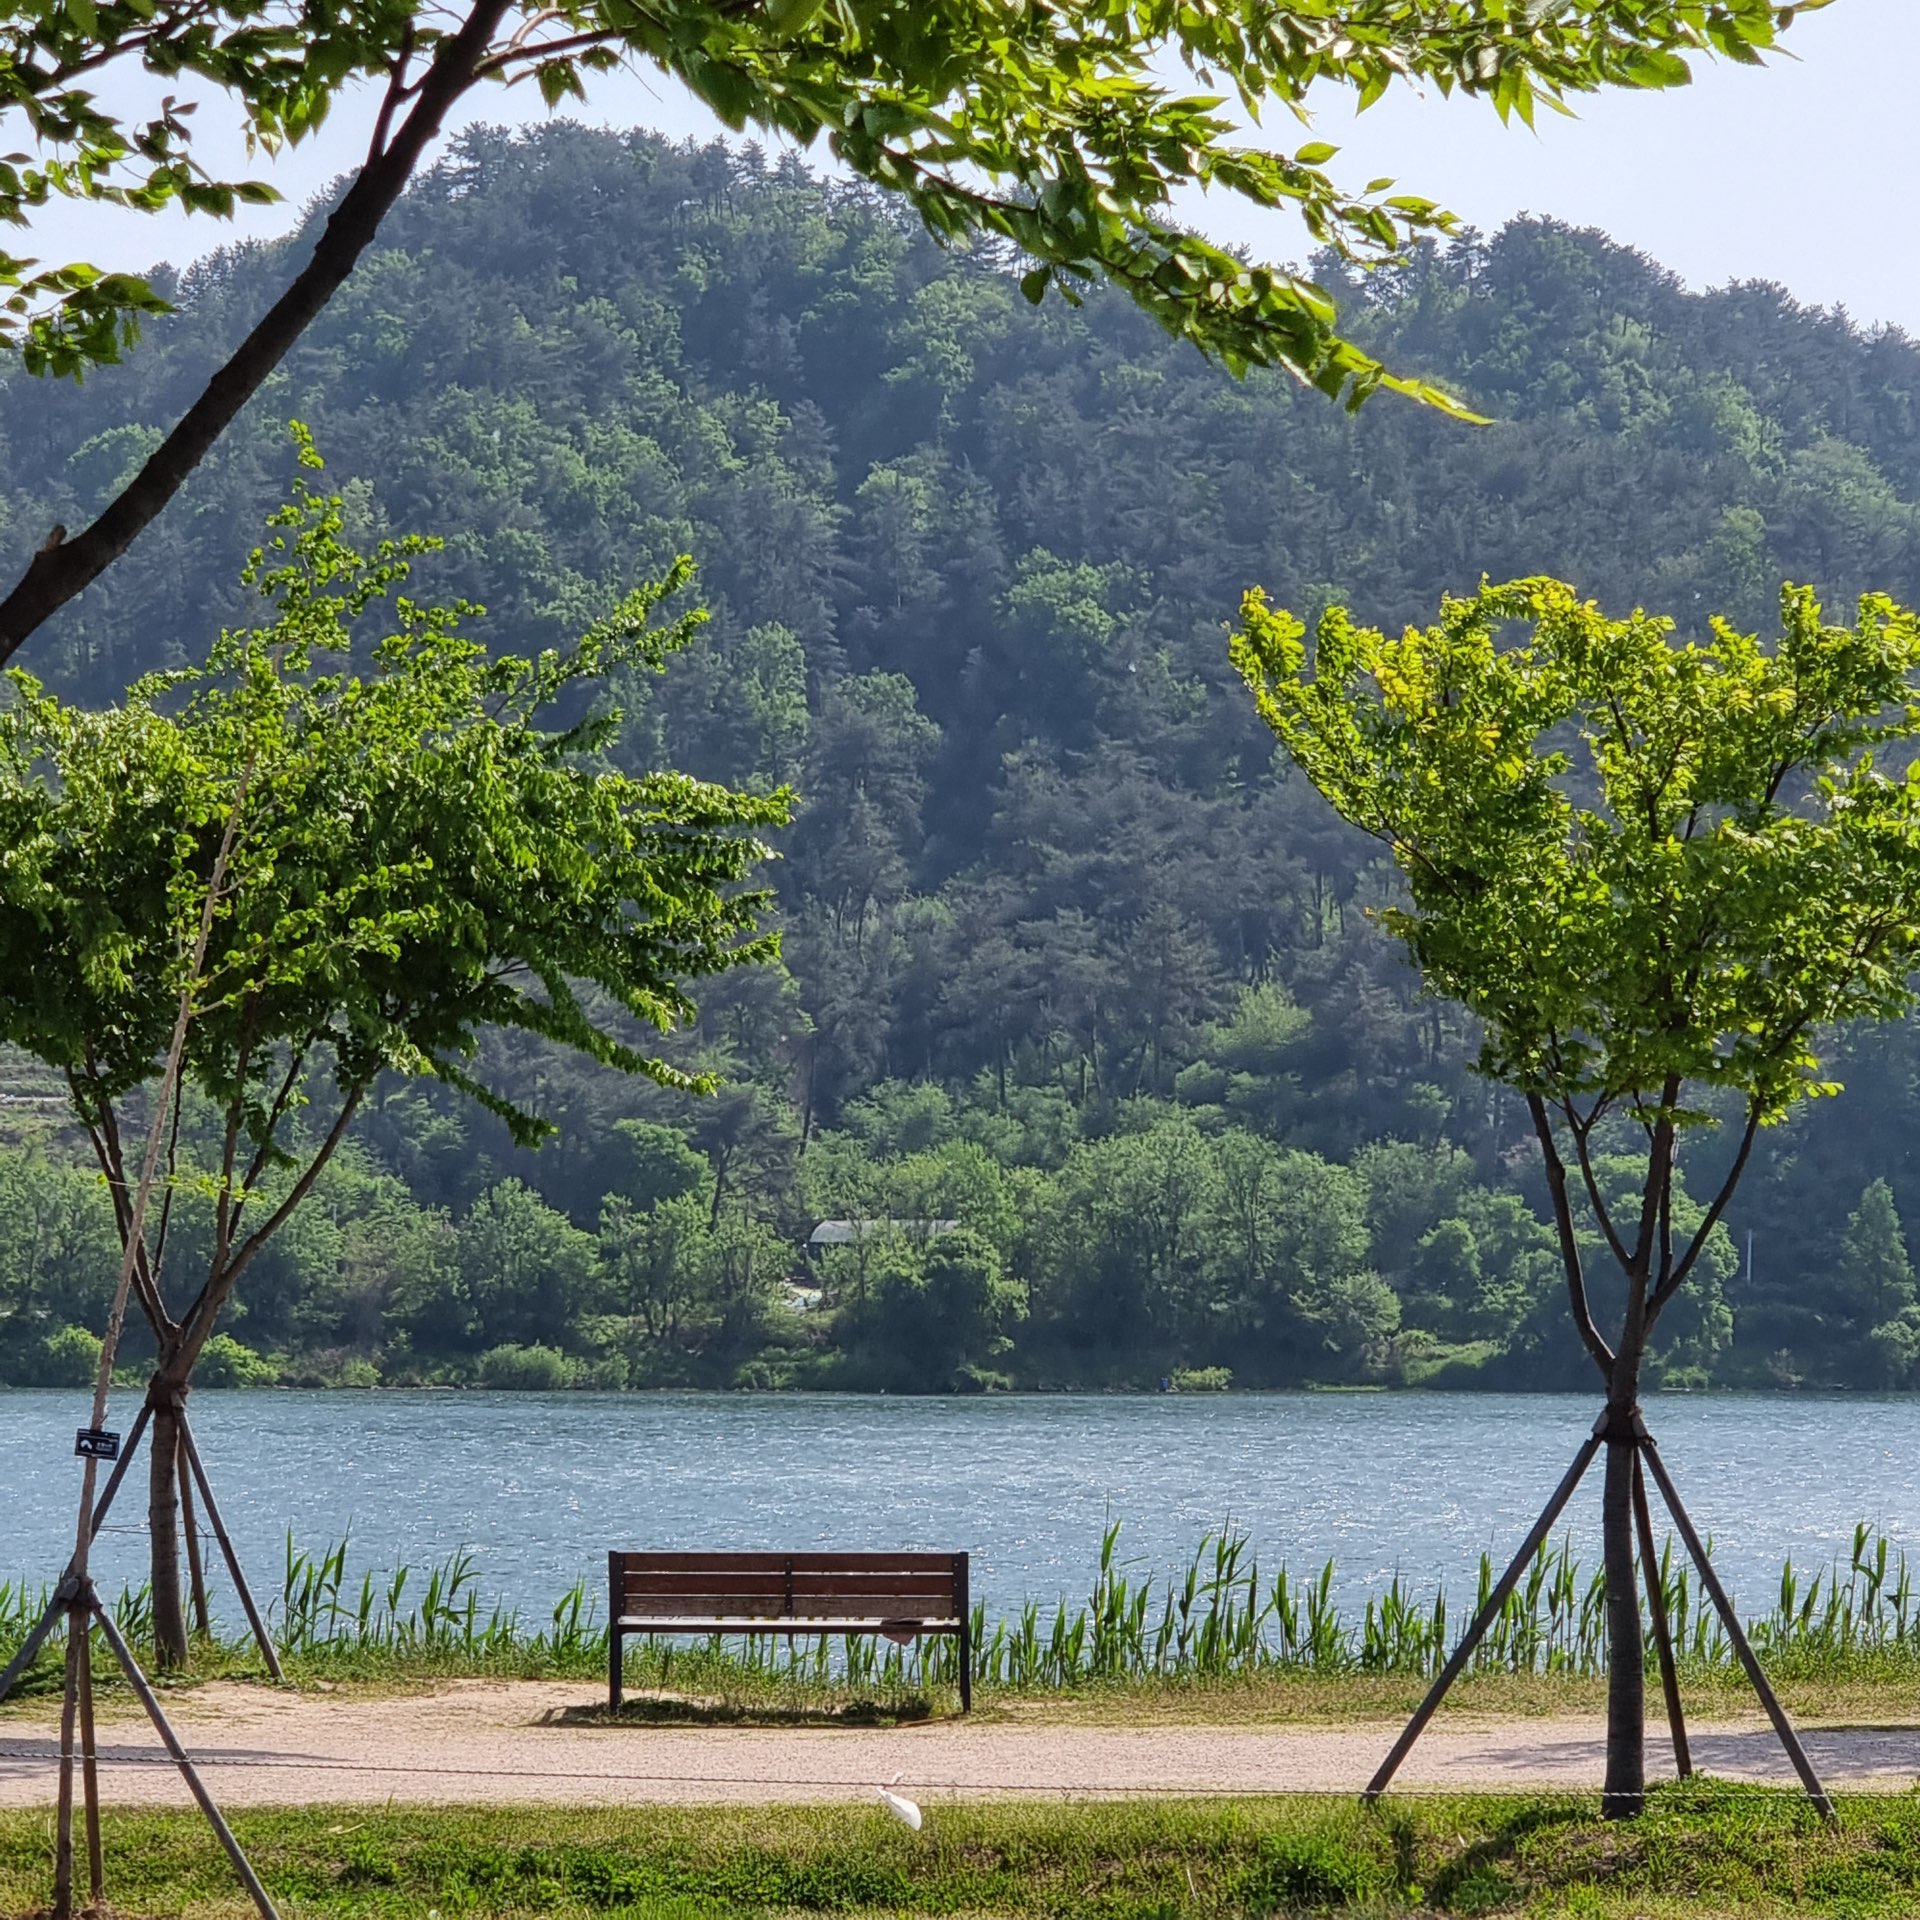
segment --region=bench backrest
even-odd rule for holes
[[[968,1557],[965,1553],[735,1552],[615,1552],[610,1555],[610,1599],[618,1618],[852,1618],[882,1620],[959,1621],[968,1606]]]

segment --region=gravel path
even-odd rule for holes
[[[950,1720],[895,1729],[672,1728],[579,1724],[591,1700],[577,1683],[460,1683],[434,1695],[374,1700],[285,1695],[244,1685],[214,1685],[168,1702],[182,1737],[223,1804],[534,1802],[597,1804],[824,1801],[869,1798],[881,1782],[928,1800],[1035,1793],[1058,1797],[1294,1791],[1356,1793],[1389,1746],[1397,1726],[1369,1721],[1342,1726],[1108,1726]],[[1593,1720],[1448,1721],[1428,1730],[1399,1776],[1404,1788],[1596,1788],[1601,1775],[1601,1730]],[[1904,1791],[1920,1782],[1920,1727],[1811,1729],[1806,1744],[1830,1784]],[[107,1795],[116,1803],[185,1803],[185,1789],[148,1725],[116,1707],[99,1729]],[[0,1724],[0,1806],[40,1805],[54,1800],[57,1723],[53,1707]],[[1764,1723],[1716,1723],[1692,1730],[1696,1767],[1719,1776],[1790,1783],[1792,1776]],[[1650,1727],[1650,1773],[1669,1770],[1667,1749]]]

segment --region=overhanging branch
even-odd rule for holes
[[[220,368],[160,446],[90,526],[74,537],[49,540],[0,605],[0,665],[10,658],[36,629],[107,570],[170,502],[220,437],[353,270],[456,102],[474,85],[485,54],[509,8],[509,0],[479,0],[459,31],[441,43],[420,84],[418,96],[385,150],[370,160],[328,220],[306,266]]]

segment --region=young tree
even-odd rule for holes
[[[552,106],[623,64],[676,78],[729,125],[828,145],[841,165],[911,205],[939,239],[1009,245],[1031,265],[1021,285],[1030,299],[1111,279],[1171,330],[1236,366],[1267,363],[1355,402],[1381,383],[1448,405],[1420,382],[1393,375],[1339,333],[1331,300],[1290,271],[1248,263],[1173,224],[1174,197],[1195,185],[1297,213],[1314,240],[1376,258],[1447,219],[1418,196],[1344,192],[1324,170],[1335,149],[1312,142],[1290,153],[1239,146],[1222,104],[1301,111],[1314,84],[1347,86],[1369,103],[1397,80],[1474,94],[1530,123],[1537,103],[1601,88],[1684,85],[1695,51],[1756,64],[1795,10],[1759,0],[1575,0],[1523,12],[1482,0],[1296,0],[1289,6],[1026,7],[990,0],[780,0],[744,7],[734,1],[467,0],[453,11],[404,2],[322,10],[249,0],[73,0],[0,17],[0,111],[44,158],[0,171],[0,217],[23,226],[58,196],[220,213],[268,189],[210,178],[195,162],[188,103],[171,90],[154,113],[127,116],[107,103],[142,94],[142,79],[221,97],[229,129],[271,149],[314,134],[343,90],[371,85],[381,98],[368,149],[302,266],[131,480],[76,534],[55,527],[0,607],[0,662],[115,560],[162,509],[350,273],[457,104],[482,84],[532,84]],[[30,371],[75,374],[116,357],[141,317],[164,305],[138,276],[0,254],[0,349],[19,353]]]
[[[1436,991],[1462,1002],[1481,1022],[1478,1070],[1524,1094],[1545,1166],[1573,1326],[1606,1391],[1604,1525],[1610,1663],[1607,1807],[1637,1811],[1643,1786],[1643,1641],[1633,1578],[1637,1400],[1649,1336],[1700,1266],[1761,1128],[1832,1085],[1821,1076],[1820,1037],[1841,1020],[1890,1017],[1908,1006],[1920,925],[1920,774],[1900,770],[1920,726],[1920,619],[1879,596],[1863,599],[1853,628],[1827,627],[1810,592],[1784,590],[1779,641],[1770,648],[1716,620],[1708,641],[1676,645],[1670,622],[1640,614],[1613,621],[1558,582],[1529,579],[1444,603],[1438,625],[1391,640],[1333,609],[1320,621],[1310,663],[1299,622],[1250,593],[1233,656],[1281,744],[1340,813],[1390,846],[1405,884],[1405,901],[1381,915]],[[1618,1325],[1596,1325],[1571,1184],[1578,1180],[1625,1295]],[[1620,1209],[1598,1154],[1606,1124],[1641,1143],[1631,1205]],[[1691,1143],[1712,1200],[1685,1224],[1673,1204],[1681,1145]],[[1713,1137],[1730,1120],[1731,1151]]]
[[[17,673],[0,741],[0,1035],[58,1069],[105,1175],[125,1238],[136,1176],[124,1145],[159,1071],[180,995],[184,925],[197,924],[223,829],[238,823],[185,1049],[187,1146],[206,1115],[206,1164],[169,1164],[169,1206],[199,1205],[211,1224],[182,1305],[166,1262],[166,1207],[152,1248],[136,1244],[135,1286],[155,1335],[150,1496],[156,1638],[163,1665],[184,1659],[175,1485],[178,1408],[228,1299],[328,1166],[379,1075],[435,1075],[499,1114],[523,1143],[548,1129],[475,1076],[470,1064],[488,1030],[514,1029],[676,1088],[697,1085],[632,1038],[691,1018],[686,983],[774,953],[759,924],[767,897],[744,886],[765,853],[753,830],[786,819],[786,796],[748,797],[672,774],[617,775],[595,755],[616,716],[591,705],[610,674],[661,666],[699,617],[653,626],[655,608],[687,575],[636,592],[570,651],[494,660],[459,630],[466,608],[421,607],[400,593],[417,538],[359,555],[343,540],[340,503],[300,482],[247,571],[273,610],[267,625],[223,636],[202,670],[145,679],[111,712],[77,712]],[[350,640],[385,605],[394,624],[357,672],[342,663]]]
[[[1834,1278],[1835,1302],[1844,1337],[1851,1335],[1851,1375],[1885,1388],[1904,1385],[1920,1352],[1920,1297],[1890,1184],[1878,1178],[1863,1191],[1858,1207],[1849,1217]]]

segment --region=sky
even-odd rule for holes
[[[1355,186],[1385,174],[1490,231],[1521,211],[1601,228],[1702,288],[1753,278],[1781,283],[1806,304],[1846,307],[1857,320],[1920,331],[1920,255],[1911,208],[1920,173],[1920,117],[1911,104],[1920,69],[1920,0],[1840,0],[1800,18],[1784,42],[1797,57],[1779,56],[1764,70],[1701,62],[1688,90],[1585,99],[1574,121],[1543,113],[1538,131],[1503,126],[1482,102],[1394,93],[1358,117],[1348,97],[1332,89],[1317,103],[1313,135],[1343,148],[1330,170]],[[213,139],[217,104],[203,110],[200,140],[214,169],[271,179],[287,204],[245,211],[233,222],[58,207],[36,234],[34,252],[137,271],[165,258],[178,264],[241,236],[264,237],[290,228],[301,205],[359,157],[372,121],[371,95],[344,102],[319,136],[271,167]],[[721,131],[700,105],[669,81],[621,74],[596,80],[591,108],[573,116],[613,127],[650,126],[675,138]],[[1196,226],[1272,261],[1302,258],[1308,243],[1287,217],[1196,194],[1181,210]],[[458,123],[538,120],[543,110],[529,89],[482,91]],[[1273,121],[1273,138],[1296,146],[1291,121]]]

